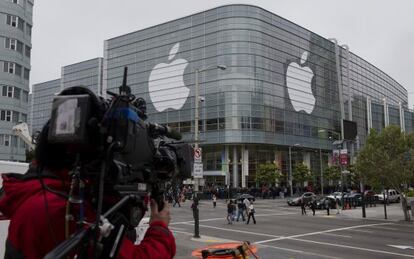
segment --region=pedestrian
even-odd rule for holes
[[[305,206],[306,206],[304,199],[302,198],[304,197],[300,198],[299,203],[300,203],[302,215],[306,215],[306,210]]]
[[[310,202],[310,206],[309,204],[311,211],[312,209],[313,216],[315,216],[316,202],[315,200],[314,200]]]
[[[179,195],[177,192],[174,196],[174,201],[173,206],[174,208],[176,204],[178,204],[179,208],[180,206],[181,208]]]
[[[237,222],[238,222],[240,218],[240,214],[242,216],[242,220],[244,223],[245,219],[244,212],[245,206],[243,202],[243,201],[240,200],[237,204],[238,209],[237,218]]]
[[[248,218],[246,224],[249,224],[250,220],[251,217],[253,219],[253,223],[256,224],[256,221],[254,216],[255,212],[255,211],[254,207],[252,203],[251,202],[248,208]]]
[[[340,214],[340,202],[338,198],[336,198],[336,202],[335,205],[337,212],[336,214]]]
[[[216,202],[217,198],[215,194],[214,193],[212,197],[213,203],[213,208],[216,208]]]
[[[327,215],[330,215],[330,202],[329,198],[325,198],[324,204],[327,211]]]
[[[230,200],[227,206],[227,218],[228,224],[232,224],[233,222],[233,211],[234,213],[233,209],[234,210],[233,202],[234,201]]]

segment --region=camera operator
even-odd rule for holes
[[[72,219],[68,222],[68,218],[80,215],[80,221],[84,223],[81,229],[96,221],[95,194],[92,190],[92,181],[85,180],[85,192],[82,205],[78,204],[72,204],[70,216],[67,210],[72,171],[77,160],[82,165],[83,171],[92,168],[98,171],[95,167],[102,158],[97,156],[101,153],[93,147],[88,150],[83,150],[83,154],[80,160],[76,158],[70,147],[48,143],[48,132],[51,126],[49,121],[43,128],[38,141],[35,152],[35,158],[26,174],[22,175],[16,174],[3,174],[3,186],[0,198],[0,211],[10,222],[6,245],[5,258],[23,258],[32,259],[42,258],[49,252],[65,240],[79,228],[79,222]],[[175,239],[168,227],[170,220],[170,210],[168,203],[164,202],[163,209],[159,212],[157,202],[150,198],[151,212],[149,226],[144,238],[139,245],[134,245],[134,241],[124,237],[120,246],[118,258],[173,258],[176,251]],[[85,88],[86,93],[95,97],[94,106],[92,112],[99,120],[103,113],[97,112],[102,109],[95,95]],[[120,199],[104,192],[104,199],[109,207],[112,203],[107,200]]]

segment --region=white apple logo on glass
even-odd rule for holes
[[[313,71],[309,67],[303,66],[306,61],[308,56],[308,52],[306,50],[302,55],[300,65],[295,62],[291,62],[288,66],[286,74],[286,81],[288,92],[289,97],[293,107],[297,112],[302,110],[309,114],[313,111],[315,104],[316,100],[312,92],[311,83],[314,76]]]
[[[191,90],[185,86],[183,77],[185,68],[188,64],[187,60],[183,59],[179,59],[173,60],[179,48],[180,43],[176,43],[170,50],[168,61],[172,61],[171,63],[161,63],[156,65],[152,70],[149,77],[149,81],[148,85],[149,89],[149,93],[152,103],[157,111],[161,112],[169,108],[174,109],[181,109],[188,97]]]

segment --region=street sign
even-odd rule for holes
[[[201,163],[194,163],[193,177],[196,178],[203,178],[203,164]]]
[[[348,156],[347,149],[342,149],[341,148],[339,157],[340,161],[340,164],[343,165],[348,165]]]
[[[194,163],[202,163],[202,150],[201,148],[198,148],[194,149]]]

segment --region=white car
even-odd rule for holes
[[[399,203],[400,201],[400,195],[397,191],[393,189],[389,189],[388,192],[388,196],[386,191],[385,193],[385,197],[388,201],[390,203],[394,202]],[[378,197],[379,202],[384,202],[384,192],[375,195]]]

